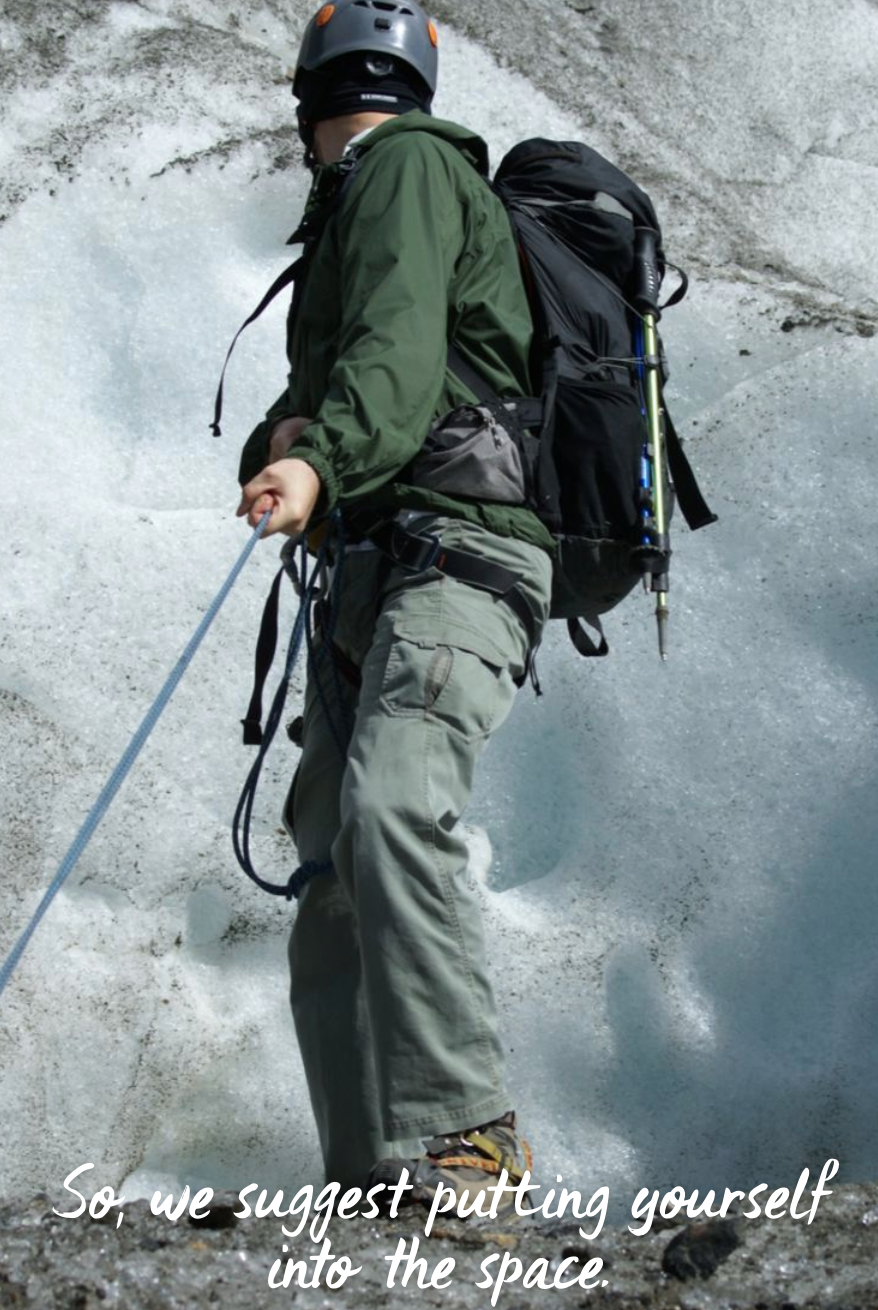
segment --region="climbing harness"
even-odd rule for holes
[[[521,622],[527,634],[529,651],[539,643],[540,623],[520,586],[521,575],[514,570],[486,560],[471,552],[444,545],[436,534],[412,532],[392,520],[370,528],[363,535],[396,564],[415,573],[434,568],[447,576],[490,593],[507,605]]]

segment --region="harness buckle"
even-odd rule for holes
[[[433,567],[439,559],[441,550],[441,539],[434,534],[419,534],[410,532],[395,524],[392,530],[390,554],[395,564],[415,572],[423,572]]]

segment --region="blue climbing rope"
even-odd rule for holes
[[[132,767],[191,662],[203,639],[240,574],[270,518],[268,511],[254,530],[248,542],[197,628],[88,814],[31,920],[0,969],[0,996],[4,990],[34,933],[56,895],[74,868]]]

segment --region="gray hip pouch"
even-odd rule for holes
[[[430,430],[420,453],[410,467],[410,479],[413,485],[449,495],[516,505],[524,504],[526,492],[525,474],[520,452],[511,434],[487,407],[465,404],[454,409],[437,421]]]

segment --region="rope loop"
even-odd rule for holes
[[[331,860],[306,862],[294,871],[286,883],[273,883],[261,877],[253,864],[250,841],[253,807],[264,762],[281,721],[292,675],[304,640],[308,653],[308,665],[320,700],[342,758],[346,756],[345,738],[330,712],[318,667],[324,653],[328,650],[338,703],[345,714],[336,665],[331,655],[331,633],[335,626],[344,556],[344,527],[341,511],[335,508],[329,516],[329,528],[309,573],[307,541],[303,534],[298,546],[299,559],[296,565],[288,557],[286,564],[299,597],[299,603],[286,656],[284,670],[267,716],[258,753],[248,774],[233,817],[232,838],[235,856],[241,868],[256,885],[271,895],[283,896],[287,901],[297,899],[305,885],[316,875],[333,870]],[[326,592],[332,596],[329,637],[324,633],[324,643],[315,655],[310,612],[328,577],[330,562],[334,564],[334,575]]]
[[[285,899],[289,902],[294,899],[298,899],[305,887],[313,878],[321,874],[333,871],[333,865],[331,860],[321,862],[315,861],[307,861],[297,868],[289,878],[285,892]]]

